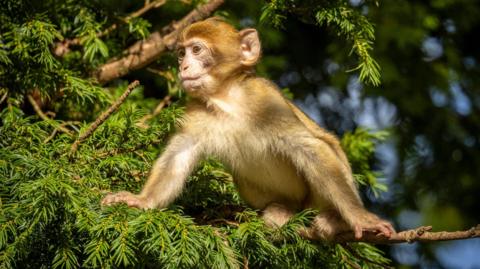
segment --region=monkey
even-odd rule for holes
[[[305,237],[331,241],[338,233],[353,232],[356,238],[360,239],[365,231],[389,237],[395,232],[392,225],[366,209],[362,202],[347,158],[336,136],[320,127],[289,100],[284,97],[274,83],[255,74],[255,67],[261,56],[261,45],[257,30],[249,28],[238,31],[231,25],[216,16],[187,26],[178,37],[177,48],[179,67],[179,78],[183,88],[190,97],[185,112],[174,135],[170,138],[164,151],[154,164],[140,194],[123,191],[106,195],[101,203],[107,205],[122,203],[142,209],[163,208],[171,204],[181,192],[188,176],[200,160],[209,156],[214,156],[223,162],[232,174],[237,189],[242,199],[250,206],[263,212],[262,217],[269,227],[281,227],[296,213],[309,207],[318,211],[309,227],[300,231]]]

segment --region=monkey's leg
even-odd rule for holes
[[[271,203],[263,210],[263,214],[262,217],[264,220],[266,225],[273,228],[278,228],[284,225],[295,213],[294,211],[283,205],[278,203]]]
[[[289,129],[285,128],[284,135],[278,137],[273,146],[275,146],[275,151],[280,152],[285,156],[290,159],[300,173],[301,172],[309,186],[312,202],[312,208],[317,205],[330,204],[333,208],[349,226],[355,233],[356,238],[361,238],[363,231],[374,231],[387,237],[395,232],[391,224],[379,218],[365,209],[354,186],[352,176],[342,163],[337,157],[335,153],[329,145],[320,139],[313,137],[309,132],[302,128],[296,128],[292,127]]]
[[[339,233],[351,230],[345,221],[342,220],[338,213],[330,210],[316,215],[310,226],[299,229],[299,234],[303,237],[310,240],[319,240],[330,241]],[[262,216],[266,225],[273,228],[277,228],[281,227],[289,221],[294,216],[295,212],[284,205],[277,203],[270,203],[264,210]]]
[[[301,231],[301,235],[309,239],[313,240],[317,240],[332,241],[336,235],[342,232],[350,231],[351,229],[347,223],[341,218],[339,214],[334,211],[330,210],[321,213],[316,216],[312,222],[311,227]]]

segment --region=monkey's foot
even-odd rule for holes
[[[394,228],[393,228],[392,224],[384,220],[380,219],[375,216],[374,219],[371,219],[363,223],[355,224],[353,228],[354,234],[355,234],[355,238],[358,239],[362,238],[363,232],[372,232],[379,236],[391,237],[392,235],[396,233]]]
[[[139,196],[126,191],[122,191],[122,192],[107,194],[101,202],[102,205],[107,206],[112,205],[118,203],[124,203],[128,205],[130,207],[134,207],[142,209],[146,209],[149,208],[145,200],[139,197]]]

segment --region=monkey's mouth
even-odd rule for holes
[[[196,77],[198,78],[193,78],[183,79],[182,81],[182,85],[184,88],[188,88],[197,87],[200,83],[200,77]]]
[[[194,81],[200,78],[202,76],[198,76],[194,77],[183,77],[181,78],[183,82],[188,81]]]
[[[182,80],[182,85],[184,89],[188,91],[192,91],[200,87],[201,87],[202,83],[202,79],[201,81],[202,76],[197,76],[195,77],[183,77]]]
[[[203,77],[205,75],[203,74],[194,74],[196,75],[190,74],[192,75],[188,74],[183,74],[185,75],[180,74],[180,78],[182,82],[192,82],[197,80]]]

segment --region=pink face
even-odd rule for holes
[[[195,94],[201,94],[197,91],[209,89],[212,86],[213,78],[208,74],[214,62],[212,52],[205,41],[199,38],[193,38],[188,40],[178,48],[179,74],[183,87],[188,93]]]

